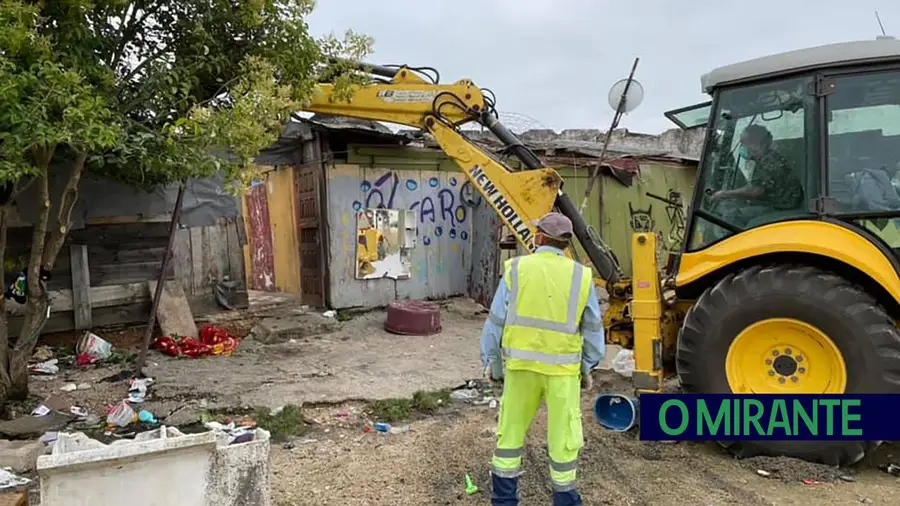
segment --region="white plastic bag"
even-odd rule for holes
[[[95,334],[87,331],[78,342],[76,346],[76,355],[86,354],[95,357],[99,360],[103,360],[109,358],[112,352],[112,345]]]
[[[123,400],[107,415],[107,424],[121,427],[125,427],[137,420],[137,414],[126,401]]]
[[[633,350],[627,349],[621,349],[614,358],[611,364],[614,371],[625,377],[630,378],[634,372],[635,366],[633,354]]]

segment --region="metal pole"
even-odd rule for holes
[[[166,274],[171,256],[175,236],[178,229],[186,183],[182,182],[179,188],[175,205],[170,224],[168,242],[162,261],[154,296],[152,302],[150,313],[141,348],[135,363],[135,372],[139,377],[143,374],[142,370],[146,362],[146,358],[155,326],[158,307],[166,279]]]
[[[628,78],[613,119],[610,126],[607,130],[597,166],[592,168],[584,198],[578,211],[580,215],[583,214],[587,206],[588,201],[594,185],[596,181],[601,173],[600,166],[603,162],[611,137],[613,131],[617,126],[620,120],[626,101],[627,94],[634,77],[639,60],[639,58],[636,58]]]

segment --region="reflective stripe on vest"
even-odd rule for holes
[[[579,329],[582,312],[589,296],[591,280],[588,268],[576,262],[550,253],[539,253],[525,257],[516,257],[508,261],[505,266],[504,277],[510,292],[503,334],[501,351],[506,367],[512,370],[530,370],[541,374],[560,375],[576,374],[581,370],[582,352],[582,340]]]
[[[562,323],[536,318],[518,315],[517,300],[519,288],[518,284],[518,264],[521,257],[517,257],[512,260],[511,271],[511,295],[509,300],[506,325],[514,325],[558,332],[566,334],[574,334],[578,332],[578,323],[579,296],[581,288],[584,266],[576,262],[574,267],[568,299],[566,323]]]

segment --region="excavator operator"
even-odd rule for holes
[[[562,214],[550,212],[536,222],[535,253],[507,260],[482,333],[481,342],[482,359],[487,377],[493,381],[504,379],[497,434],[498,438],[492,461],[492,506],[518,506],[517,488],[526,433],[543,398],[548,410],[548,446],[554,506],[577,506],[583,504],[575,486],[577,457],[583,445],[580,388],[590,389],[592,383],[590,372],[604,356],[605,346],[601,312],[591,269],[566,257],[563,252],[573,235],[573,223]]]
[[[797,209],[803,205],[803,186],[793,169],[789,161],[774,148],[772,135],[765,127],[752,123],[741,133],[738,157],[755,162],[749,185],[735,189],[719,191],[710,196],[710,201],[729,201],[734,204],[725,213],[733,221],[743,226],[749,219],[773,212]]]

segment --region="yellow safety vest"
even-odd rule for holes
[[[582,338],[580,332],[580,325],[591,287],[591,271],[583,265],[563,256],[550,252],[541,252],[506,260],[504,268],[504,278],[510,293],[501,344],[505,365],[508,370],[526,370],[549,375],[575,375],[581,372]]]

